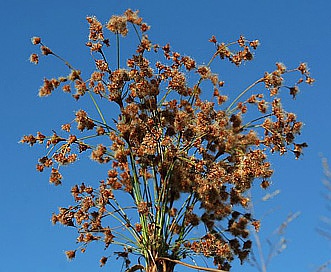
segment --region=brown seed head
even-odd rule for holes
[[[113,15],[108,22],[106,26],[107,29],[112,32],[116,34],[121,34],[122,36],[126,36],[128,32],[127,23],[127,17],[125,16],[119,16]]]
[[[38,64],[39,60],[39,58],[37,54],[33,53],[34,54],[31,54],[29,59],[31,63]]]
[[[39,37],[32,37],[31,40],[32,44],[35,45],[42,43],[41,42],[41,38]]]
[[[69,250],[71,251],[66,251],[65,253],[69,261],[70,260],[71,260],[75,258],[76,250]]]
[[[41,51],[43,55],[46,55],[53,54],[53,53],[50,48],[47,47],[42,45],[41,47]]]

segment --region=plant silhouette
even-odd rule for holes
[[[104,266],[113,252],[120,246],[123,250],[114,252],[124,260],[127,271],[170,272],[179,264],[195,269],[210,271],[230,270],[232,260],[237,259],[243,262],[249,254],[252,244],[249,234],[250,224],[258,231],[260,223],[249,213],[248,206],[250,200],[247,193],[254,182],[259,182],[262,188],[267,188],[273,171],[267,157],[267,152],[283,154],[289,151],[298,159],[307,144],[294,141],[303,126],[294,113],[285,110],[282,106],[279,90],[284,88],[294,99],[299,91],[299,85],[313,83],[306,64],[302,63],[293,69],[287,69],[284,64],[277,63],[274,71],[267,72],[245,89],[236,97],[230,98],[221,93],[224,83],[211,69],[211,63],[224,59],[237,66],[253,59],[253,52],[259,45],[258,40],[248,40],[241,35],[237,41],[227,43],[219,42],[214,35],[208,42],[216,48],[207,65],[198,65],[194,59],[172,50],[169,44],[161,46],[151,42],[146,33],[150,28],[136,12],[129,9],[123,15],[111,17],[108,23],[103,25],[94,17],[87,17],[89,28],[88,47],[95,65],[95,71],[87,78],[83,78],[81,71],[68,62],[47,46],[40,37],[32,37],[32,43],[41,48],[42,55],[55,57],[70,69],[68,75],[45,80],[39,91],[39,97],[49,96],[59,87],[76,100],[89,99],[98,112],[98,116],[90,116],[86,110],[79,110],[75,113],[74,120],[62,125],[62,132],[46,136],[40,132],[35,135],[25,135],[20,142],[32,145],[36,143],[44,144],[48,151],[38,162],[37,171],[50,170],[50,183],[57,185],[62,183],[61,166],[75,163],[79,156],[89,155],[92,160],[109,167],[104,179],[93,184],[77,184],[71,188],[74,205],[60,208],[58,213],[52,215],[52,222],[74,227],[77,231],[79,248],[65,252],[68,258],[73,260],[78,250],[83,252],[92,241],[104,242],[106,256],[101,256],[100,265]],[[120,62],[120,41],[127,36],[130,27],[137,38],[137,48],[123,66]],[[185,260],[200,255],[213,259],[216,269],[189,264]],[[107,100],[114,109],[114,116],[106,115],[100,104]],[[285,84],[285,77],[290,73],[299,75],[294,82]],[[117,60],[108,61],[107,52],[114,49],[117,55]],[[107,30],[113,35],[116,46],[111,46],[111,40],[104,37]],[[31,62],[37,64],[41,57],[35,53],[30,56]],[[123,193],[128,196],[123,201]]]

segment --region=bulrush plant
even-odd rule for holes
[[[201,271],[229,271],[233,260],[238,259],[242,262],[248,257],[252,244],[249,233],[252,224],[258,230],[261,223],[249,213],[249,192],[254,181],[259,182],[262,188],[268,188],[273,171],[267,159],[267,152],[283,154],[290,151],[298,158],[307,144],[294,141],[303,126],[295,114],[285,111],[282,105],[279,91],[283,89],[295,98],[302,83],[311,84],[314,80],[310,75],[306,64],[302,63],[296,68],[290,70],[278,62],[274,71],[267,72],[245,89],[236,97],[230,99],[220,90],[224,84],[210,68],[216,59],[226,59],[237,66],[253,59],[253,52],[259,45],[258,40],[248,40],[241,36],[236,42],[220,43],[214,35],[209,41],[216,49],[207,65],[198,65],[194,59],[172,50],[169,44],[162,46],[152,43],[146,34],[150,27],[138,15],[138,11],[129,10],[120,16],[112,16],[104,26],[94,17],[86,17],[89,27],[89,37],[86,43],[95,64],[95,69],[88,78],[83,78],[81,72],[44,44],[40,37],[32,37],[32,43],[41,48],[42,55],[52,56],[63,62],[69,69],[68,75],[45,80],[39,91],[39,97],[50,96],[55,89],[61,88],[76,100],[89,99],[99,116],[92,116],[80,108],[76,113],[73,121],[62,125],[62,132],[46,136],[40,132],[35,135],[25,135],[21,141],[32,146],[36,143],[44,144],[48,151],[38,162],[37,171],[50,171],[50,183],[57,185],[62,183],[61,166],[75,163],[79,157],[87,153],[94,162],[108,165],[109,170],[104,179],[91,184],[80,183],[71,187],[74,205],[59,208],[59,212],[52,215],[52,222],[76,228],[78,248],[65,252],[68,258],[73,259],[78,251],[84,252],[90,243],[96,241],[104,244],[105,253],[100,260],[101,267],[114,255],[123,259],[126,271],[171,272],[177,264]],[[128,35],[129,27],[137,37],[138,45],[124,66],[120,66],[120,39]],[[198,256],[211,257],[216,268],[200,267],[195,261]],[[297,78],[293,84],[285,83],[284,77],[290,73],[297,73]],[[101,105],[107,100],[113,112],[106,115]],[[104,30],[114,34],[114,48],[105,36]],[[118,59],[108,61],[107,52],[114,49]],[[38,63],[40,59],[38,54],[31,54],[31,63]],[[252,94],[256,89],[261,89],[260,93]]]

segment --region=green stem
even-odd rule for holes
[[[179,210],[173,220],[173,222],[179,224],[179,223],[184,216],[185,214],[185,212],[183,212],[184,208],[188,207],[188,203],[190,202],[190,199],[192,195],[190,195],[184,202]],[[170,245],[173,238],[174,234],[170,229],[170,231],[166,231],[165,238],[166,241],[168,241],[168,245],[169,243]]]
[[[141,188],[140,190],[139,179],[135,163],[135,160],[134,160],[132,148],[129,145],[130,157],[130,161],[131,167],[133,174],[133,192],[134,200],[136,203],[137,204],[142,201]]]
[[[130,146],[129,145],[130,155],[130,161],[131,167],[133,174],[133,197],[136,205],[137,207],[139,203],[143,201],[141,190],[139,182],[139,178],[138,176],[134,158],[133,156],[133,152]],[[148,255],[148,245],[150,245],[149,235],[148,232],[148,228],[147,219],[145,215],[141,214],[139,214],[141,226],[142,226],[142,237],[143,241],[142,243],[143,247],[142,249],[144,252],[145,258],[147,253]]]
[[[155,205],[158,206],[159,202],[158,203],[159,197],[159,188],[158,184],[156,170],[154,165],[153,168],[153,172],[154,188],[154,193]]]
[[[195,93],[199,87],[203,79],[204,78],[200,77],[197,84],[194,87],[193,94],[189,99],[188,101],[192,104],[190,105],[193,105],[195,96]],[[209,61],[206,66],[207,66],[209,69],[211,65],[214,60],[218,54],[218,52],[215,52]],[[191,98],[193,100],[190,102]]]
[[[105,127],[105,128],[114,132],[117,132],[117,130],[116,130],[110,126],[106,124],[103,122],[101,122],[97,120],[95,120],[91,118],[88,119],[90,119],[94,122],[99,124]]]
[[[169,177],[170,177],[174,164],[174,162],[172,162],[162,183],[164,184],[160,184],[161,190],[161,191],[157,200],[158,206],[159,204],[158,209],[156,214],[156,218],[155,220],[158,227],[159,227],[158,232],[159,237],[163,237],[163,234],[166,233],[166,227],[164,223],[165,221],[165,214],[166,210],[167,198],[169,191],[169,189],[167,185]]]
[[[234,99],[231,104],[227,107],[226,112],[229,115],[237,108],[231,109],[236,102],[246,93],[252,88],[261,82],[263,82],[263,78],[260,78],[249,86]]]
[[[90,90],[88,90],[88,92],[92,100],[94,105],[98,112],[105,126],[107,127],[107,123],[97,103],[92,94]]]
[[[115,244],[128,246],[128,244],[127,243],[130,243],[133,245],[136,245],[135,241],[137,241],[136,238],[134,238],[135,240],[130,239],[130,238],[123,234],[123,233],[121,230],[120,232],[112,230],[112,233],[116,234],[116,237],[120,237],[121,240],[128,242],[126,243],[124,242],[116,241],[112,242]]]
[[[135,24],[131,23],[139,40],[140,44],[141,42],[142,41],[136,26]]]
[[[51,53],[50,54],[57,58],[63,62],[64,62],[67,67],[72,70],[76,70],[70,63],[60,56],[55,53],[51,50]],[[43,43],[40,43],[40,45],[45,46]]]
[[[120,69],[120,40],[119,33],[116,33],[116,37],[117,53],[117,69]]]
[[[162,105],[164,102],[166,98],[170,93],[172,90],[170,89],[168,89],[164,96],[163,96],[158,104],[158,106],[162,106]]]
[[[115,199],[113,199],[113,200],[117,206],[117,208],[111,203],[108,204],[113,208],[114,212],[108,212],[107,215],[111,216],[121,223],[124,227],[126,227],[133,237],[135,237],[136,240],[138,236],[138,234],[132,226],[125,212],[124,211]],[[115,213],[116,213],[123,219],[121,219],[114,214]]]
[[[251,124],[257,121],[268,117],[273,116],[274,115],[270,113],[270,114],[265,115],[255,119],[249,122],[242,127],[243,129],[246,128],[252,127],[256,127],[256,125],[252,126],[250,126]]]

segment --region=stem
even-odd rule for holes
[[[88,90],[88,92],[92,100],[94,105],[98,112],[105,126],[108,127],[107,124],[107,123],[97,103],[92,94],[90,90]]]
[[[55,147],[55,145],[52,145],[49,151],[47,152],[46,157],[50,157],[49,156]]]
[[[266,272],[267,271],[266,269],[266,265],[263,252],[261,243],[260,239],[255,230],[254,229],[253,233],[256,244],[258,249],[258,253],[260,258],[260,262],[261,264],[260,268],[262,272]]]
[[[113,213],[106,213],[111,216],[117,220],[129,231],[136,241],[138,241],[139,235],[136,231],[135,228],[132,227],[130,221],[129,221],[127,216],[124,211],[115,199],[112,200],[115,201],[116,206],[117,204],[118,209],[115,208],[113,204],[109,203],[109,204],[113,209],[123,220],[122,220]]]
[[[155,205],[158,206],[159,202],[158,203],[159,197],[159,188],[157,179],[157,175],[156,170],[154,164],[153,166],[153,170],[152,168],[153,172],[154,186],[154,193]]]
[[[139,203],[143,201],[141,190],[139,182],[139,178],[137,172],[136,166],[134,161],[133,152],[130,146],[129,145],[130,155],[130,160],[131,168],[133,172],[133,197],[136,205],[137,207]],[[145,215],[139,214],[140,220],[140,222],[142,226],[142,236],[143,242],[142,242],[144,254],[145,258],[148,258],[148,249],[146,246],[150,244],[150,240],[148,234],[148,228],[147,219]]]
[[[109,130],[114,131],[112,132],[117,132],[117,130],[116,130],[107,124],[106,124],[103,122],[101,122],[97,120],[95,120],[91,118],[88,119],[90,119],[94,122],[99,124],[102,125]]]
[[[164,96],[163,96],[158,104],[158,106],[162,106],[163,103],[166,98],[170,93],[172,90],[170,89],[168,89]]]
[[[260,266],[256,261],[256,264],[259,270],[261,270],[261,272],[265,272],[267,271],[266,267],[266,263],[265,260],[261,243],[259,236],[257,233],[258,232],[254,229],[253,228],[253,233],[256,244],[258,250],[258,254],[260,259]],[[251,214],[254,214],[254,206],[252,200],[249,207]],[[252,199],[252,194],[250,190],[248,193],[249,198]]]
[[[243,130],[244,128],[248,128],[251,126],[249,125],[257,121],[268,117],[273,116],[273,114],[268,114],[263,116],[262,116],[255,119],[249,122],[243,126],[242,125]]]
[[[76,70],[70,63],[60,56],[55,53],[51,50],[50,54],[62,61],[63,61],[68,68],[72,70]],[[44,44],[40,42],[40,45],[45,46]]]
[[[140,44],[141,42],[142,41],[138,31],[135,24],[131,23],[139,40]]]
[[[236,108],[232,109],[231,108],[245,93],[258,84],[258,83],[263,82],[263,78],[260,78],[249,86],[235,98],[231,104],[227,107],[226,112],[229,116],[235,109]]]
[[[196,226],[190,225],[187,227],[183,228],[182,234],[181,232],[180,235],[179,239],[182,241],[185,240],[186,236],[191,232],[191,230]],[[198,199],[193,196],[194,195],[190,195],[194,197],[193,198],[192,202],[188,207],[193,205],[194,207],[195,205],[198,201]],[[183,220],[184,222],[185,220],[185,216]],[[186,212],[185,215],[186,217]]]
[[[112,243],[117,245],[121,245],[121,246],[126,247],[128,246],[128,242],[129,243],[135,246],[136,248],[136,244],[135,241],[137,241],[135,237],[134,238],[135,240],[130,239],[130,238],[123,234],[123,231],[117,232],[119,231],[114,231],[112,228],[112,233],[114,233],[116,237],[120,237],[121,240],[123,240],[123,242],[118,241],[114,240]],[[124,242],[125,241],[127,242]]]
[[[163,257],[158,257],[157,256],[156,261],[163,260],[169,262],[171,262],[185,266],[193,269],[206,271],[217,272],[228,272],[223,270],[217,269],[209,268],[197,266],[196,265],[192,265],[182,262],[178,260],[174,260],[169,258]]]
[[[194,87],[193,95],[188,99],[192,106],[194,101],[195,96],[195,92],[200,85],[203,79],[202,78],[201,76],[200,79],[199,79],[197,84]],[[218,51],[216,51],[213,55],[209,61],[206,66],[209,68],[214,60],[218,54]],[[227,46],[231,45],[237,42],[233,42],[226,45]],[[191,98],[193,100],[190,102]]]
[[[94,138],[99,136],[101,135],[95,134],[93,135],[85,136],[78,139],[77,138],[77,142],[80,142],[84,140]],[[89,146],[92,147],[94,146]]]
[[[140,188],[139,184],[139,180],[137,172],[135,163],[134,161],[133,152],[130,146],[129,145],[130,155],[130,160],[131,168],[133,172],[133,194],[135,203],[137,204],[142,201],[141,189]]]
[[[100,53],[103,59],[107,65],[108,69],[107,70],[109,71],[107,71],[110,75],[111,71],[109,68],[108,62],[105,55],[101,49],[98,51]]]
[[[119,33],[116,33],[116,37],[117,53],[117,69],[121,68],[120,67],[120,40]]]

